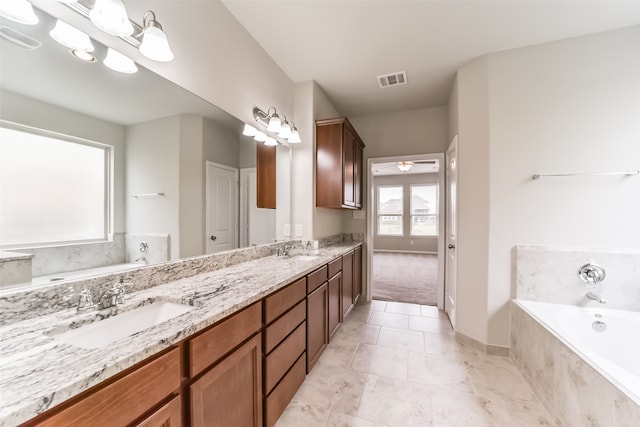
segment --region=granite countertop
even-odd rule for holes
[[[201,330],[273,292],[356,247],[360,243],[345,243],[322,248],[316,259],[304,261],[298,257],[282,258],[270,256],[159,285],[127,295],[124,305],[111,309],[79,313],[73,308],[0,327],[0,426],[14,426],[26,421]],[[189,312],[133,335],[116,341],[103,347],[89,350],[62,343],[49,334],[59,333],[85,323],[93,322],[107,315],[126,311],[143,305],[162,300],[195,306]]]

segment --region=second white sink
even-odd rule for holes
[[[155,302],[97,322],[61,333],[53,336],[56,340],[85,349],[91,349],[103,347],[117,340],[134,334],[186,313],[194,308],[190,306],[168,302]]]

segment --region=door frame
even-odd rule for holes
[[[249,194],[248,184],[249,185],[248,177],[252,172],[257,173],[257,167],[252,167],[250,168],[241,168],[239,172],[240,176],[239,187],[240,185],[240,199],[239,197],[240,210],[239,221],[240,219],[239,230],[239,247],[244,247],[249,246],[249,202],[248,198]]]
[[[209,183],[209,168],[210,166],[233,172],[235,173],[235,182],[236,184],[233,196],[233,201],[235,209],[234,222],[235,233],[232,233],[233,237],[233,245],[235,250],[239,247],[238,242],[239,237],[238,234],[238,192],[239,183],[238,174],[238,169],[232,167],[207,160],[205,163],[205,237],[205,254],[210,254],[209,249],[208,236],[210,236],[212,232],[210,228],[211,211],[208,209],[210,200]]]
[[[455,178],[456,188],[458,180],[458,173],[457,169],[458,163],[457,159],[458,155],[458,135],[454,135],[450,144],[445,154],[445,162],[446,194],[445,198],[447,209],[446,214],[445,245],[447,243],[445,269],[445,298],[444,309],[449,318],[451,324],[455,329],[456,323],[457,311],[456,307],[457,303],[457,255],[456,250],[458,230],[457,224],[458,200],[458,192],[456,189],[454,203],[455,209],[448,209],[452,198],[451,183],[450,176],[446,172],[451,169],[449,163],[450,153],[454,152],[454,160],[455,162],[453,172]],[[453,289],[453,300],[447,299],[448,290],[451,286]],[[454,262],[449,262],[449,257],[450,251],[454,251]],[[453,237],[453,248],[448,247],[452,235]]]
[[[438,262],[437,285],[437,305],[440,310],[444,309],[444,283],[445,233],[445,178],[444,163],[445,157],[444,153],[431,153],[429,154],[422,154],[384,157],[371,158],[367,159],[367,180],[366,193],[368,198],[367,203],[367,213],[366,250],[367,278],[365,287],[366,289],[366,300],[371,301],[372,266],[374,233],[376,224],[374,204],[376,200],[373,171],[373,165],[379,163],[408,161],[433,160],[437,160],[440,166],[438,173],[438,215],[439,219],[438,226],[438,235],[437,254]]]

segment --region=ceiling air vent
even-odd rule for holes
[[[42,44],[41,42],[30,37],[12,28],[5,26],[0,26],[0,37],[1,37],[17,45],[26,49],[31,50],[35,49],[41,46]]]
[[[377,77],[378,83],[381,88],[383,88],[405,84],[407,83],[406,71],[400,71],[402,72],[397,72],[389,74],[383,75]]]

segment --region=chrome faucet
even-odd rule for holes
[[[125,287],[128,284],[123,281],[113,284],[112,287],[102,292],[98,300],[98,308],[103,309],[113,307],[124,303]]]
[[[587,298],[591,300],[596,301],[602,304],[606,303],[606,300],[601,297],[593,292],[588,292],[586,295]]]
[[[88,310],[95,307],[95,306],[91,292],[87,289],[83,289],[78,295],[79,297],[77,307],[77,311],[81,311]]]

